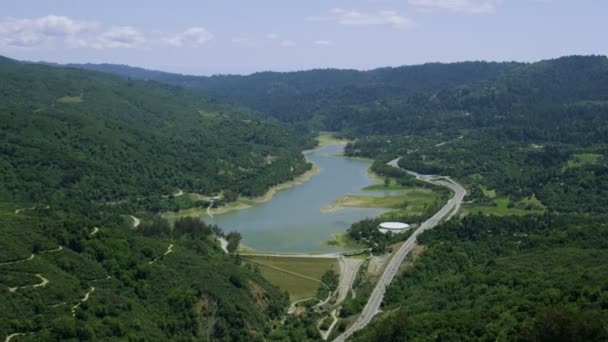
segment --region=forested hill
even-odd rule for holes
[[[198,218],[179,219],[172,225],[149,212],[160,210],[159,203],[177,201],[172,195],[177,189],[207,195],[235,192],[250,196],[262,195],[269,186],[292,178],[310,167],[299,151],[312,143],[307,136],[278,121],[250,115],[247,109],[225,104],[205,95],[154,82],[129,80],[96,72],[23,63],[0,57],[0,237],[0,340],[17,333],[19,340],[113,340],[154,341],[177,340],[258,341],[269,334],[286,309],[288,299],[284,292],[269,284],[258,272],[240,264],[239,259],[225,254],[217,240],[222,228],[207,225]]]
[[[305,136],[278,122],[250,115],[247,109],[225,104],[205,95],[154,82],[129,80],[97,72],[22,63],[3,58],[0,63],[0,131],[2,138],[0,164],[2,179],[0,183],[0,200],[8,201],[39,202],[49,201],[53,196],[68,195],[76,198],[109,201],[152,195],[169,194],[177,189],[204,194],[213,194],[229,190],[249,196],[259,196],[276,183],[289,180],[310,167],[299,152],[312,143]]]
[[[288,122],[293,122],[310,119],[319,111],[330,107],[364,103],[377,100],[384,97],[439,90],[471,82],[496,79],[500,75],[520,65],[516,63],[463,62],[450,64],[430,63],[423,65],[381,68],[368,71],[326,69],[292,72],[259,72],[247,76],[227,75],[218,75],[209,77],[180,75],[118,65],[100,64],[71,64],[67,66],[105,72],[136,79],[148,79],[193,89],[198,89],[234,102],[248,106],[266,115],[272,116]]]

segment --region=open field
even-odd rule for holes
[[[64,96],[57,99],[57,102],[64,103],[79,103],[83,102],[83,100],[81,96]]]
[[[544,206],[533,196],[530,198],[525,198],[518,201],[511,206],[509,205],[511,201],[507,198],[501,197],[497,198],[493,201],[495,205],[476,205],[475,203],[463,205],[464,213],[475,213],[479,212],[483,214],[490,215],[504,216],[509,215],[518,215],[520,216],[534,214],[542,214],[545,210]]]
[[[323,241],[322,244],[328,246],[337,246],[341,247],[346,250],[356,250],[366,248],[366,246],[358,243],[352,239],[351,240],[346,233],[339,234],[332,234],[333,239],[331,240]]]
[[[597,163],[599,159],[603,157],[603,154],[589,153],[585,153],[583,154],[573,154],[571,158],[568,160],[564,166],[564,169],[579,167],[593,164]]]
[[[293,302],[301,299],[310,298],[315,296],[321,283],[298,277],[260,264],[259,268],[262,275],[269,282],[288,292],[290,301]]]
[[[395,209],[387,214],[395,215],[393,214],[414,215],[421,214],[430,206],[440,200],[440,194],[427,189],[417,188],[403,188],[395,185],[387,187],[380,185],[373,185],[364,189],[368,190],[398,190],[402,191],[402,195],[398,196],[375,196],[353,195],[346,195],[335,200],[334,204],[321,208],[321,212],[329,212],[336,211],[350,207]]]
[[[244,259],[258,265],[261,273],[269,282],[288,292],[290,296],[290,301],[294,301],[315,296],[320,285],[320,280],[323,274],[333,268],[337,273],[339,270],[337,259],[276,257],[260,256],[245,256]]]

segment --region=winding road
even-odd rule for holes
[[[334,341],[344,341],[355,332],[363,328],[370,323],[373,318],[378,312],[384,296],[387,287],[391,282],[395,276],[401,264],[407,256],[417,244],[417,236],[421,234],[425,231],[434,227],[443,219],[447,217],[448,219],[458,210],[463,199],[466,194],[466,190],[460,185],[448,177],[444,176],[423,175],[410,171],[405,170],[410,174],[422,181],[450,188],[454,193],[453,197],[436,213],[430,218],[423,222],[419,228],[412,234],[395,254],[384,271],[372,293],[365,307],[357,319],[344,333],[337,337]],[[399,158],[386,163],[394,167],[398,167]]]

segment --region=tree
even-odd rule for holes
[[[239,245],[242,238],[241,234],[238,232],[230,232],[226,237],[228,243],[227,245],[227,249],[230,254],[234,254],[237,250]]]

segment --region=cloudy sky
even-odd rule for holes
[[[216,0],[103,0],[8,0],[3,2],[0,12],[0,54],[17,59],[66,63],[118,63],[189,74],[244,73],[265,70],[296,70],[323,67],[354,68],[363,69],[438,61],[447,62],[467,60],[530,61],[573,54],[608,54],[606,35],[608,31],[608,1],[604,0]]]

